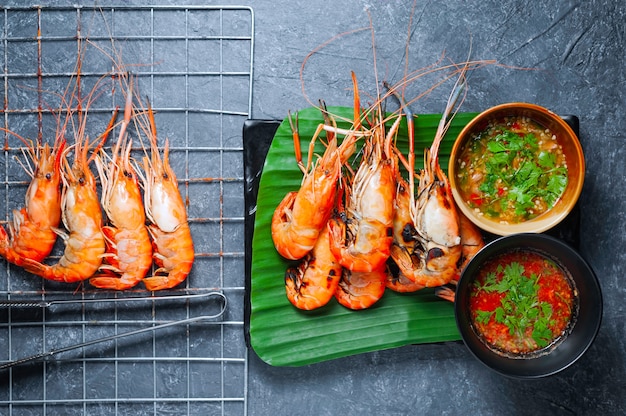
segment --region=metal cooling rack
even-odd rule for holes
[[[11,305],[0,309],[0,363],[104,337],[114,339],[0,372],[0,415],[53,414],[164,414],[239,415],[247,413],[247,352],[243,339],[244,257],[243,171],[241,129],[251,110],[254,21],[253,10],[245,7],[33,7],[0,7],[0,64],[4,109],[0,113],[1,125],[27,138],[49,140],[56,126],[55,111],[61,93],[74,73],[78,47],[90,39],[83,58],[82,81],[84,90],[111,71],[111,64],[102,53],[115,45],[138,80],[142,96],[148,97],[155,111],[159,138],[170,138],[172,166],[177,173],[181,192],[186,201],[197,256],[191,273],[181,287],[154,296],[176,296],[218,291],[228,299],[226,311],[217,318],[182,324],[119,339],[114,335],[198,316],[220,314],[220,303],[210,299],[125,301],[126,297],[151,297],[142,287],[121,293],[95,290],[89,286],[45,281],[5,262],[0,262],[0,300],[18,301],[89,300],[78,304],[54,304],[47,308],[21,308]],[[5,207],[4,227],[12,216],[11,211],[22,206],[29,178],[16,159],[24,160],[20,143],[14,136],[2,133],[4,147],[0,157],[0,203]],[[101,133],[116,106],[123,106],[120,91],[106,89],[89,111],[91,138]],[[63,253],[60,240],[52,253],[51,262]],[[112,298],[115,302],[97,301]]]

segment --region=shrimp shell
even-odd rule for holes
[[[335,292],[335,297],[340,304],[348,309],[359,310],[370,308],[383,297],[386,286],[387,275],[386,266],[367,272],[357,272],[344,268],[337,288]]]
[[[150,129],[148,133],[151,147],[151,158],[144,157],[144,203],[146,216],[149,222],[148,230],[152,239],[154,260],[158,267],[151,276],[144,278],[143,282],[148,290],[154,291],[172,288],[184,282],[191,270],[195,256],[193,241],[187,218],[186,208],[178,188],[177,178],[169,163],[169,140],[165,140],[162,159],[157,146],[156,126],[152,109],[148,106],[148,113]]]
[[[319,308],[327,304],[333,297],[341,277],[342,268],[334,259],[329,246],[328,228],[324,227],[312,251],[305,256],[296,267],[289,267],[285,274],[285,283],[287,296],[290,302],[299,309],[310,310]]]
[[[32,178],[26,193],[24,207],[13,211],[13,220],[9,224],[9,234],[0,226],[0,255],[10,262],[19,266],[23,265],[25,259],[41,262],[48,256],[53,248],[57,238],[55,230],[61,222],[61,157],[66,141],[58,139],[52,148],[47,144],[34,147],[30,142],[27,153],[34,163]]]
[[[105,244],[103,235],[101,231],[102,223],[102,214],[96,190],[96,184],[95,179],[89,168],[89,162],[87,158],[88,145],[79,141],[75,146],[75,153],[74,162],[72,166],[64,159],[65,174],[63,176],[64,187],[62,195],[62,219],[68,233],[57,230],[58,235],[63,238],[65,245],[64,253],[56,264],[50,266],[31,259],[25,259],[24,267],[27,271],[50,280],[72,283],[84,280],[92,276],[98,269],[102,262],[102,256],[105,250]]]
[[[99,288],[121,290],[132,288],[144,279],[152,264],[152,247],[148,231],[145,224],[146,218],[141,191],[136,172],[130,161],[130,153],[133,142],[126,137],[126,128],[130,121],[130,113],[132,106],[132,95],[128,94],[127,107],[117,143],[112,152],[112,157],[107,165],[104,161],[105,156],[104,152],[95,159],[102,185],[101,202],[110,224],[102,228],[106,244],[106,250],[101,267],[96,275],[90,279],[90,284]]]

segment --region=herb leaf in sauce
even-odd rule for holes
[[[488,216],[498,217],[500,212],[504,211],[509,207],[513,207],[516,215],[527,219],[536,216],[536,203],[542,199],[548,207],[552,207],[564,191],[567,185],[567,167],[557,165],[555,154],[545,150],[540,150],[539,142],[535,135],[531,133],[521,135],[510,130],[504,129],[488,141],[483,155],[484,159],[485,175],[479,189],[482,193],[483,200],[488,201],[488,206],[483,208]]]
[[[532,331],[532,337],[538,347],[546,347],[554,336],[549,327],[553,307],[547,302],[540,302],[538,296],[539,286],[538,282],[539,276],[533,273],[528,277],[524,275],[525,269],[519,262],[513,262],[505,266],[498,266],[497,273],[488,273],[480,289],[489,292],[497,292],[505,295],[501,298],[500,305],[493,311],[479,311],[477,315],[477,321],[481,323],[487,323],[493,315],[496,322],[506,325],[511,335],[522,337],[528,330]]]

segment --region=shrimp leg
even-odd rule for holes
[[[102,228],[107,248],[103,258],[103,262],[96,275],[90,279],[90,284],[99,288],[122,290],[134,287],[145,277],[152,264],[152,247],[146,224],[146,217],[137,174],[130,160],[132,141],[127,138],[126,131],[131,120],[132,106],[132,92],[129,86],[124,114],[117,143],[113,149],[111,159],[107,165],[104,152],[95,159],[102,185],[101,202],[110,224]]]
[[[177,177],[169,163],[169,141],[165,140],[162,157],[159,151],[157,144],[156,124],[152,108],[148,103],[147,116],[147,122],[145,112],[141,109],[136,113],[139,118],[140,127],[149,138],[151,156],[143,158],[144,172],[141,178],[144,185],[144,204],[146,217],[149,222],[148,229],[152,241],[154,261],[158,267],[152,275],[144,278],[143,282],[148,290],[153,291],[168,289],[175,287],[185,281],[191,270],[195,259],[194,245],[190,228],[188,222],[186,209],[178,187]]]

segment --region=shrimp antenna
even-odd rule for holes
[[[137,99],[138,104],[134,108],[134,117],[132,118],[135,124],[137,131],[142,133],[147,136],[150,142],[151,146],[157,147],[157,138],[156,125],[154,116],[154,112],[151,105],[149,97],[146,97],[147,107],[146,109],[140,99]],[[142,149],[144,153],[144,163],[148,163],[149,166],[152,167],[152,161],[145,144],[140,133],[139,138]],[[139,97],[136,93],[134,97]]]
[[[404,99],[398,92],[396,89],[392,88],[385,81],[383,84],[398,101],[406,116],[408,132],[409,151],[408,156],[408,162],[399,151],[396,152],[400,160],[408,171],[409,175],[409,183],[411,202],[413,205],[414,199],[414,193],[415,187],[414,183],[415,171],[415,158],[414,139],[415,135],[414,114]]]

